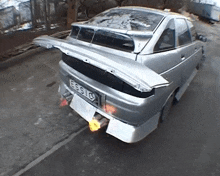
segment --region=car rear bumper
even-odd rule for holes
[[[128,143],[132,143],[140,141],[142,139],[152,132],[152,131],[156,129],[158,124],[160,113],[156,114],[144,123],[138,126],[135,126],[131,124],[126,123],[122,121],[108,113],[107,113],[102,109],[96,107],[89,103],[79,96],[74,92],[63,82],[62,81],[59,88],[59,92],[63,98],[67,98],[70,104],[70,107],[76,111],[79,115],[87,121],[89,122],[93,119],[95,114],[99,114],[100,115],[104,118],[108,119],[109,123],[108,122],[106,133],[107,133],[119,139],[124,142]],[[78,105],[74,107],[74,101],[73,103],[74,98]],[[67,95],[68,92],[68,98],[63,95]]]

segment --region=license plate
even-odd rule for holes
[[[96,98],[95,94],[85,88],[79,84],[74,81],[70,79],[70,87],[71,87],[76,91],[82,95],[88,98],[89,100],[94,101]]]
[[[70,104],[70,107],[74,109],[79,115],[89,122],[90,121],[91,121],[94,116],[95,112],[96,112],[96,108],[95,107],[91,105],[83,99],[81,98],[76,94],[75,94]]]

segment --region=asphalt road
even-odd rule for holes
[[[102,176],[121,175],[132,176],[136,175],[143,176],[187,176],[191,175],[196,176],[219,176],[220,174],[220,78],[220,42],[217,29],[220,26],[214,26],[206,29],[209,41],[207,44],[207,58],[203,66],[198,73],[178,104],[174,105],[169,116],[163,124],[156,130],[140,142],[133,144],[126,144],[107,134],[103,130],[96,133],[91,133],[88,129],[82,132],[70,142],[62,147],[30,170],[23,174],[23,176],[59,176],[63,175],[68,176],[86,176],[91,175]]]
[[[49,150],[60,141],[62,141],[85,126],[85,121],[77,115],[68,107],[62,108],[59,107],[60,102],[58,93],[59,77],[58,65],[60,58],[60,52],[56,50],[44,51],[44,52],[36,50],[35,54],[30,55],[26,58],[15,59],[11,65],[11,61],[7,63],[8,67],[5,69],[1,69],[2,63],[0,63],[0,176],[12,175],[17,172],[23,167]]]

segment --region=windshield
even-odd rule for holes
[[[113,10],[106,11],[94,17],[85,23],[85,24],[98,26],[99,27],[107,27],[117,29],[133,30],[140,31],[153,31],[162,19],[163,15],[145,11],[128,9],[111,9]]]

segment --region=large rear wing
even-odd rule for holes
[[[133,87],[137,90],[141,92],[148,92],[155,88],[167,86],[169,85],[169,82],[160,75],[155,72],[142,64],[130,59],[113,54],[108,54],[108,58],[104,53],[97,50],[93,50],[88,46],[80,45],[79,43],[71,41],[64,39],[57,39],[52,37],[46,36],[41,36],[33,40],[35,44],[47,48],[57,48],[67,55],[71,56],[104,70],[114,75]]]

